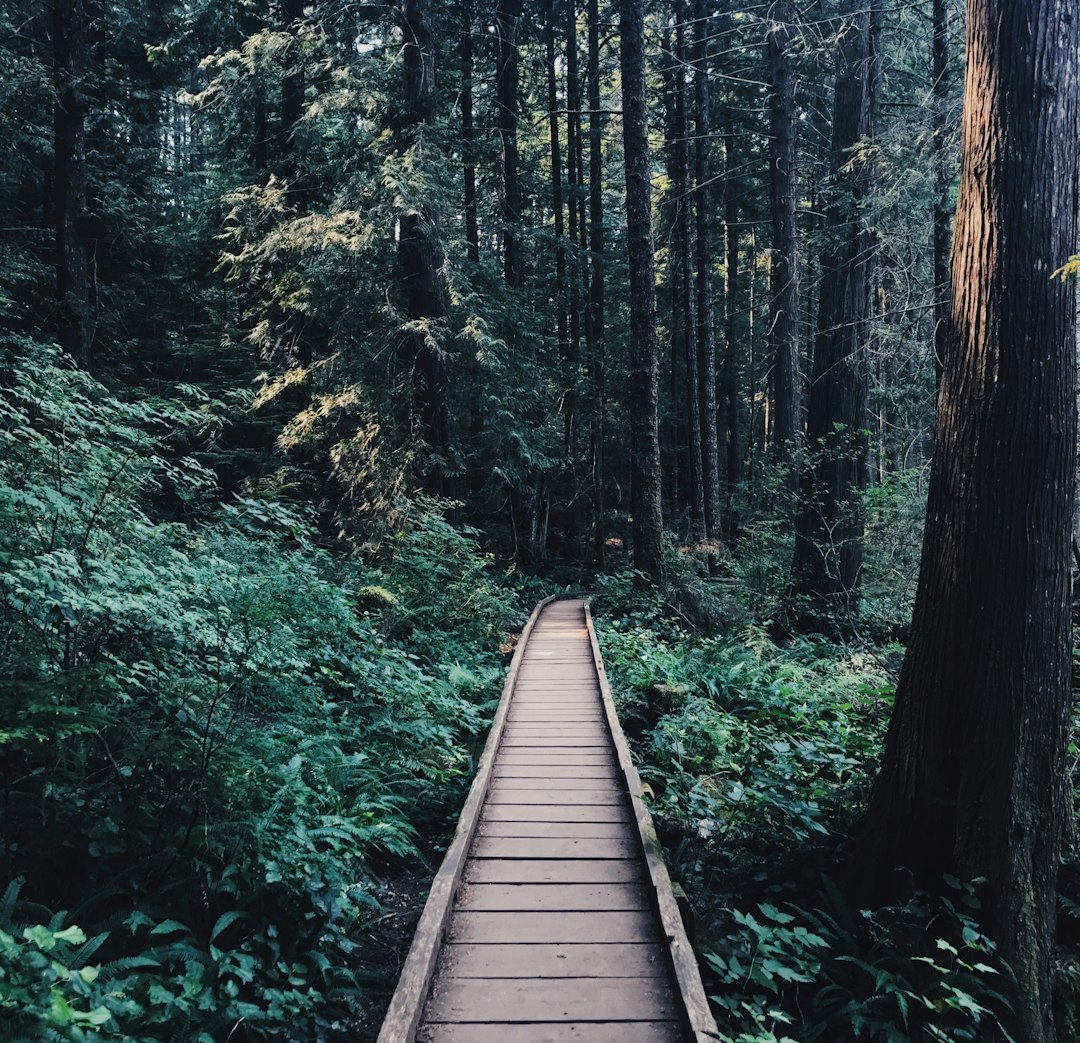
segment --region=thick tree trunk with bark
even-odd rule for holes
[[[700,394],[701,436],[706,536],[715,539],[720,537],[722,525],[719,468],[719,447],[717,430],[716,353],[712,274],[714,242],[710,158],[709,154],[711,141],[709,76],[707,43],[711,25],[705,0],[694,0],[694,44],[693,48],[695,103],[695,195],[697,280],[696,285],[696,341]]]
[[[622,82],[628,254],[630,281],[630,345],[628,406],[631,430],[631,505],[633,525],[633,557],[635,568],[657,582],[663,576],[660,462],[658,431],[658,382],[654,261],[651,218],[651,165],[647,129],[643,0],[620,0],[620,43]]]
[[[769,78],[770,146],[770,204],[772,223],[769,344],[771,360],[770,443],[774,462],[790,469],[789,486],[794,492],[799,477],[795,466],[802,435],[802,403],[799,340],[799,303],[797,206],[798,188],[796,138],[795,73],[791,50],[795,35],[796,10],[792,0],[774,0],[767,19],[767,59]]]
[[[963,158],[952,264],[953,291],[919,584],[909,644],[855,876],[888,893],[892,867],[905,865],[922,887],[938,888],[943,874],[988,879],[983,902],[988,928],[1017,977],[1015,1037],[1029,1043],[1051,1041],[1049,971],[1055,920],[1055,884],[1068,795],[1065,756],[1070,714],[1070,539],[1074,494],[1076,427],[1075,287],[1051,278],[1051,272],[1077,249],[1080,163],[1080,24],[1062,0],[969,0]]]
[[[496,77],[496,95],[497,121],[502,155],[504,278],[511,287],[520,287],[523,283],[523,266],[520,248],[520,230],[522,207],[517,136],[518,122],[519,54],[517,35],[521,17],[521,0],[499,0],[495,14],[497,56]]]
[[[424,213],[404,213],[399,220],[398,262],[401,291],[407,325],[402,332],[398,353],[398,366],[403,408],[407,411],[407,432],[437,450],[447,443],[442,366],[438,349],[439,327],[447,312],[442,272],[443,255],[437,234],[437,214],[428,207]],[[402,11],[404,74],[404,105],[399,146],[404,150],[415,146],[423,133],[423,127],[434,120],[436,97],[434,44],[431,30],[429,0],[403,0]],[[440,474],[431,471],[427,478],[431,492],[443,492]]]
[[[54,0],[52,15],[53,47],[53,83],[56,94],[54,113],[54,205],[57,335],[61,348],[84,367],[90,365],[94,333],[90,289],[90,246],[83,232],[86,217],[88,176],[86,150],[87,82],[90,52],[88,0]]]
[[[793,592],[800,602],[797,608],[811,627],[846,628],[858,613],[864,526],[861,498],[866,479],[867,375],[866,353],[870,302],[870,278],[874,241],[860,214],[871,188],[871,168],[868,159],[855,155],[854,148],[870,134],[873,72],[870,11],[857,0],[845,0],[837,61],[831,160],[832,180],[827,221],[829,244],[823,254],[819,314],[807,418],[806,453],[802,470],[793,567]]]
[[[947,0],[932,0],[932,55],[931,59],[933,151],[935,186],[935,200],[933,214],[934,330],[935,373],[940,386],[948,339],[949,297],[950,292],[949,265],[951,228],[949,204],[949,193],[952,177],[947,149],[947,112],[950,87],[948,52],[948,33]]]
[[[598,0],[589,0],[587,8],[588,30],[588,86],[590,159],[589,188],[589,223],[591,274],[586,320],[586,332],[591,402],[590,434],[593,488],[594,564],[599,569],[604,569],[606,554],[606,536],[604,528],[604,510],[605,317],[604,210],[602,176],[602,120],[600,108],[600,85],[599,56],[600,46]]]

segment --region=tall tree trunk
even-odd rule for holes
[[[654,260],[651,221],[651,170],[647,129],[643,0],[621,0],[620,44],[622,81],[628,251],[630,282],[630,384],[628,400],[631,430],[631,493],[634,565],[642,574],[658,582],[662,576],[662,516],[657,404],[658,382]]]
[[[91,364],[93,333],[90,293],[90,250],[83,229],[87,207],[87,170],[86,147],[87,81],[90,53],[88,0],[54,0],[52,15],[53,47],[53,81],[56,98],[54,109],[54,204],[57,334],[59,346],[84,367]]]
[[[932,0],[932,58],[931,62],[932,96],[933,157],[935,186],[935,199],[933,213],[934,334],[935,373],[940,386],[948,340],[949,296],[950,291],[949,262],[951,227],[949,205],[949,191],[952,179],[947,148],[947,116],[950,87],[948,43],[948,0]]]
[[[860,215],[871,187],[871,165],[853,152],[871,130],[872,53],[869,10],[857,0],[845,0],[837,59],[832,144],[830,198],[827,222],[828,245],[823,254],[818,324],[809,400],[805,461],[802,470],[793,567],[793,594],[801,601],[797,607],[810,627],[846,628],[858,613],[864,526],[860,497],[866,481],[867,348],[871,262],[875,244]]]
[[[1076,460],[1075,285],[1064,285],[1050,273],[1077,249],[1080,164],[1080,24],[1061,0],[969,0],[963,156],[952,263],[952,295],[921,568],[911,634],[855,875],[887,894],[895,865],[906,866],[920,887],[939,888],[944,874],[987,880],[983,901],[987,927],[1016,976],[1014,1035],[1026,1043],[1052,1041],[1049,971],[1055,931],[1055,888],[1067,799],[1066,747],[1071,707],[1070,545]]]
[[[521,15],[521,0],[498,0],[495,19],[497,42],[496,92],[499,135],[502,153],[504,272],[505,281],[512,287],[521,287],[523,280],[523,271],[519,240],[522,208],[517,135],[518,123],[519,52],[517,44],[517,36]]]
[[[604,210],[602,176],[602,123],[600,107],[599,36],[599,19],[598,0],[588,0],[588,86],[590,155],[589,192],[589,223],[591,274],[586,322],[591,404],[590,431],[593,489],[594,565],[601,570],[605,567],[606,550],[604,486],[605,336],[605,307]]]
[[[736,197],[733,171],[736,165],[733,127],[729,119],[724,131],[726,174],[724,185],[725,277],[725,353],[721,377],[726,474],[725,507],[723,514],[724,535],[729,540],[733,539],[737,531],[736,494],[741,477],[742,456],[739,441],[738,378],[739,369],[736,326],[739,264],[739,209]],[[753,331],[751,327],[748,339],[751,355],[751,371],[753,368]],[[752,293],[753,281],[751,276],[750,287]],[[753,309],[751,305],[750,312],[752,322]]]
[[[576,497],[576,454],[575,450],[576,398],[576,358],[571,356],[567,309],[567,253],[565,237],[563,190],[563,165],[558,98],[556,47],[556,0],[547,0],[545,30],[552,200],[555,246],[555,299],[557,339],[562,377],[563,451],[564,468],[569,479],[570,501]],[[568,518],[572,542],[576,544],[578,535],[574,521],[576,516],[572,508]]]
[[[711,26],[705,0],[694,0],[695,29],[693,50],[695,102],[695,194],[697,279],[696,284],[696,340],[699,381],[701,437],[706,536],[719,539],[722,527],[722,514],[720,500],[719,451],[717,428],[716,356],[712,274],[713,254],[713,216],[709,152],[711,143],[708,50],[707,42]]]
[[[671,230],[672,308],[672,352],[675,359],[681,351],[686,366],[687,496],[690,517],[690,536],[692,543],[702,540],[707,534],[702,412],[698,336],[692,274],[690,223],[691,214],[689,132],[687,109],[687,64],[686,14],[684,0],[675,0],[674,12],[676,23],[673,86],[672,190],[675,210]],[[715,418],[711,428],[715,440]]]
[[[771,360],[770,443],[774,462],[789,469],[789,488],[794,493],[799,477],[795,465],[802,434],[802,401],[799,344],[799,308],[797,202],[798,187],[796,139],[795,73],[791,50],[795,34],[796,11],[792,0],[774,0],[768,16],[767,45],[770,124],[770,205],[772,224],[769,342]]]
[[[460,97],[463,173],[463,194],[464,216],[468,259],[474,264],[479,263],[479,233],[478,228],[474,114],[473,109],[473,66],[474,62],[473,31],[473,0],[462,0],[460,16],[460,46],[461,86]]]
[[[300,184],[300,143],[297,138],[303,115],[305,85],[303,67],[298,44],[300,25],[304,12],[305,0],[280,0],[279,11],[281,28],[291,36],[292,45],[283,53],[286,66],[282,80],[280,115],[278,127],[278,171],[287,188],[287,204],[296,215],[306,210],[306,188]],[[279,353],[287,366],[298,362],[306,367],[313,359],[311,339],[307,334],[304,314],[297,309],[283,307],[279,300],[275,300],[272,310],[278,332]]]
[[[568,272],[569,345],[572,379],[575,396],[580,401],[581,380],[582,307],[587,294],[585,282],[587,268],[584,254],[587,235],[584,192],[583,134],[581,116],[581,86],[579,73],[576,0],[566,0],[566,82],[568,113],[567,126],[567,177],[569,257]],[[575,430],[574,445],[574,530],[579,536],[584,532],[586,497],[581,486],[582,480],[577,468],[579,455],[577,435]]]
[[[409,432],[435,450],[446,445],[445,406],[442,367],[436,341],[439,323],[447,312],[441,272],[444,256],[437,236],[438,216],[429,205],[420,213],[404,213],[399,220],[398,262],[404,309],[409,325],[403,332],[397,357]],[[435,114],[435,52],[431,29],[429,0],[403,0],[401,11],[404,40],[404,105],[399,146],[404,150],[415,146]],[[427,476],[430,492],[443,492],[442,476],[432,469]]]

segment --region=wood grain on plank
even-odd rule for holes
[[[582,978],[561,980],[504,978],[482,979],[453,978],[440,980],[433,992],[424,1016],[426,1022],[492,1022],[568,1021],[661,1020],[675,1017],[676,1011],[670,984],[655,978]]]
[[[494,778],[507,779],[521,779],[538,778],[561,779],[576,785],[582,780],[602,780],[614,782],[617,777],[609,764],[511,764],[498,764],[494,773]]]
[[[663,1022],[639,1022],[535,1023],[520,1025],[502,1023],[474,1024],[437,1023],[423,1026],[417,1037],[417,1043],[680,1043],[684,1039],[677,1021]]]
[[[652,913],[647,911],[569,912],[498,912],[461,910],[453,913],[448,930],[448,939],[455,942],[500,943],[654,942],[659,940],[658,926]]]
[[[663,948],[657,944],[625,943],[597,944],[582,943],[578,944],[533,944],[448,945],[444,951],[440,973],[446,977],[473,978],[510,977],[525,978],[628,977],[665,977],[668,973]]]
[[[634,838],[628,837],[624,822],[563,822],[495,821],[487,820],[480,823],[477,829],[477,836],[535,838],[626,839],[632,843]]]
[[[587,806],[569,806],[563,805],[546,807],[520,804],[508,805],[499,804],[485,806],[482,821],[492,822],[503,821],[536,822],[597,823],[626,823],[631,821],[629,813],[624,807],[607,805]]]
[[[507,787],[495,784],[489,791],[487,806],[503,804],[523,804],[557,806],[581,806],[608,805],[626,807],[626,799],[623,793],[612,788],[591,789],[531,789]]]
[[[588,859],[557,858],[553,859],[507,859],[473,858],[467,863],[464,880],[471,883],[640,883],[643,878],[643,868],[638,860]]]
[[[597,912],[645,910],[649,907],[641,883],[575,883],[531,884],[474,883],[464,885],[458,894],[457,909],[470,910],[543,912],[566,911]]]
[[[603,791],[624,794],[624,790],[618,785],[615,775],[611,774],[606,777],[592,778],[579,776],[567,777],[537,775],[530,777],[519,777],[498,775],[493,779],[492,792],[496,789],[553,790],[564,790],[572,792],[578,790]]]
[[[632,842],[621,837],[528,837],[506,836],[480,836],[475,839],[472,855],[474,860],[487,859],[544,859],[633,860],[638,856]]]

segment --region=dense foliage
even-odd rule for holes
[[[740,608],[742,588],[716,608],[743,621],[716,638],[702,633],[665,603],[630,594],[626,580],[606,586],[599,628],[606,665],[674,873],[685,892],[724,1040],[739,1043],[856,1039],[895,1043],[913,1039],[957,1041],[990,1039],[1009,1013],[1009,973],[979,925],[983,881],[950,880],[940,898],[915,890],[895,905],[866,910],[852,904],[845,888],[843,852],[863,806],[892,702],[897,647],[842,645],[802,638],[775,643]],[[1067,965],[1061,972],[1061,999],[1073,993]],[[687,601],[686,580],[674,603]]]
[[[415,855],[445,833],[500,682],[499,643],[517,604],[469,535],[447,525],[435,504],[418,506],[406,525],[388,536],[377,566],[334,558],[315,544],[311,520],[295,507],[249,497],[218,504],[213,474],[184,450],[216,425],[221,406],[190,390],[184,400],[123,402],[92,379],[39,349],[16,363],[0,417],[0,528],[4,809],[3,858],[11,883],[0,911],[0,1006],[30,1038],[48,1029],[57,1037],[215,1039],[238,1028],[257,1038],[322,1038],[348,1024],[364,1001],[362,928],[380,914],[380,877],[391,862]]]

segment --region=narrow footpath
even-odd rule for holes
[[[661,1043],[708,1039],[715,1031],[640,792],[610,697],[584,602],[556,601],[539,608],[525,632],[457,838],[436,881],[379,1043],[564,1043]]]

